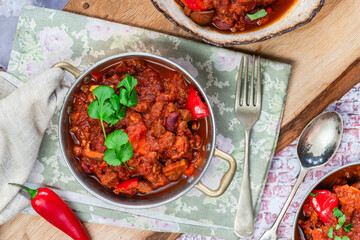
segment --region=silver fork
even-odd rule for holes
[[[244,56],[241,60],[239,73],[237,81],[235,104],[235,112],[238,119],[244,127],[245,133],[245,143],[244,160],[242,180],[234,227],[236,235],[240,237],[248,237],[252,235],[254,230],[254,222],[252,202],[250,182],[249,160],[250,146],[250,136],[252,127],[259,118],[261,109],[262,94],[261,87],[261,68],[260,57],[258,57],[255,64],[255,54],[252,57],[252,72],[250,86],[248,88],[248,79],[249,57]],[[256,89],[254,86],[255,65],[257,69],[257,78]],[[243,71],[244,72],[244,78],[243,79]]]

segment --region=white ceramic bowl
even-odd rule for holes
[[[229,46],[237,44],[247,44],[262,41],[277,36],[295,29],[311,21],[315,15],[319,12],[321,8],[324,4],[325,0],[298,0],[294,5],[281,19],[266,27],[257,31],[244,33],[231,33],[215,31],[210,27],[200,26],[194,22],[187,16],[184,13],[182,8],[173,0],[151,0],[157,9],[161,12],[171,21],[186,31],[196,36],[206,42],[209,43],[220,46]]]

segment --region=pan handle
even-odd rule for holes
[[[69,72],[71,74],[76,78],[78,78],[83,72],[77,68],[70,64],[66,62],[59,62],[55,64],[52,67],[52,68],[57,67]]]
[[[218,197],[222,195],[226,190],[230,184],[233,178],[237,168],[237,164],[235,159],[229,154],[216,148],[215,147],[214,155],[228,162],[229,166],[228,170],[224,175],[221,180],[218,189],[214,190],[210,189],[206,186],[200,181],[195,186],[195,187],[206,195],[210,197]]]

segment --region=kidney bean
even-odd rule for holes
[[[165,126],[168,131],[172,132],[176,132],[177,127],[176,125],[179,117],[178,113],[174,112],[173,112],[169,114],[165,120]]]

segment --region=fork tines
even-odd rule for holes
[[[255,55],[252,56],[252,59],[250,63],[250,56],[244,55],[241,59],[239,73],[237,81],[236,92],[236,102],[241,106],[259,106],[261,103],[261,64],[260,57],[256,57],[256,64],[255,61]],[[257,68],[257,73],[256,88],[255,86],[255,82],[254,78],[255,74],[255,68]],[[251,79],[249,85],[249,65],[251,65]],[[257,96],[255,101],[254,96]],[[249,95],[250,92],[250,97]]]

